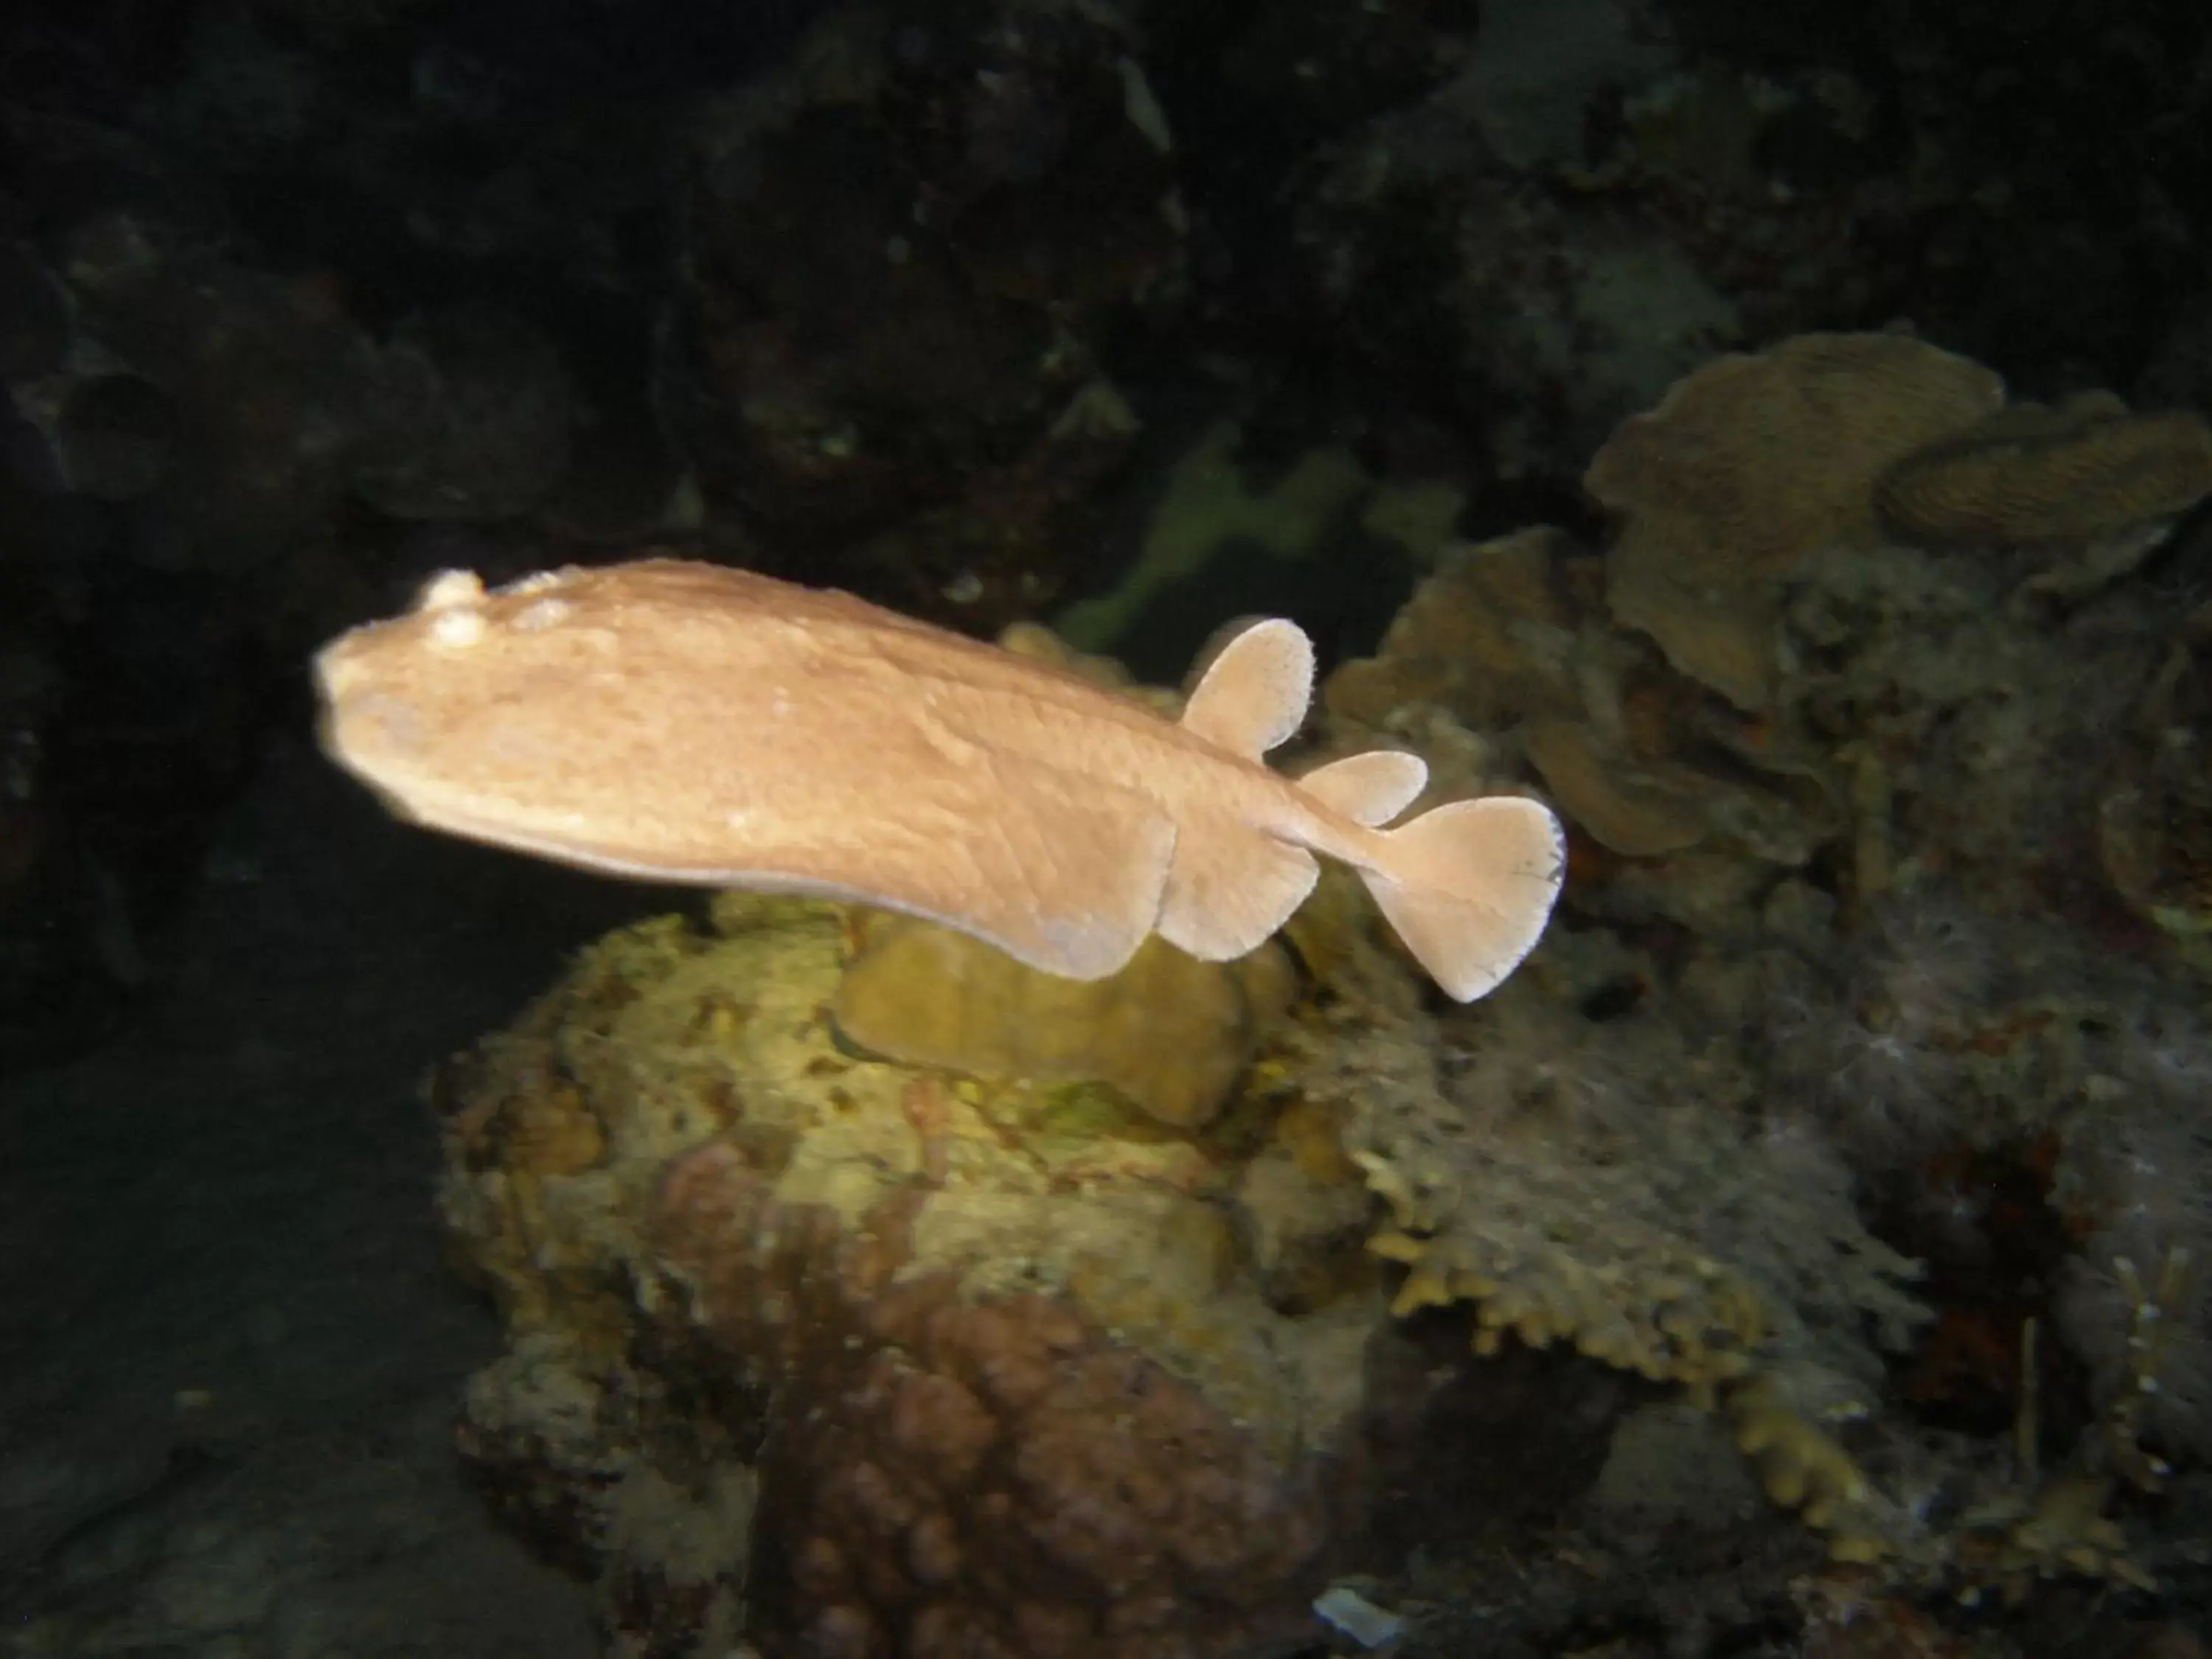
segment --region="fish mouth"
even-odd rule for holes
[[[423,816],[397,787],[384,778],[374,763],[364,758],[349,736],[350,724],[342,710],[326,707],[317,724],[318,741],[323,754],[340,770],[368,789],[388,813],[406,822],[428,823]]]

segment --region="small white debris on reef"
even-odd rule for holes
[[[1394,1644],[1405,1634],[1405,1620],[1399,1615],[1378,1607],[1346,1584],[1340,1583],[1332,1587],[1313,1602],[1313,1610],[1324,1624],[1367,1649],[1375,1650]]]

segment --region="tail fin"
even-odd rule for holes
[[[1549,917],[1564,875],[1565,846],[1561,825],[1551,811],[1533,799],[1494,796],[1442,805],[1383,836],[1384,853],[1362,878],[1400,939],[1446,993],[1462,1002],[1475,1000],[1496,988],[1534,948]]]

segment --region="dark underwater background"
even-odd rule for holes
[[[1203,1659],[1334,1653],[1692,1659],[2186,1659],[2212,1601],[2212,11],[2182,3],[1656,0],[27,0],[0,21],[0,1656]],[[830,586],[1146,695],[1163,710],[1224,623],[1283,614],[1313,635],[1322,682],[1290,768],[1382,744],[1424,754],[1431,794],[1535,793],[1567,823],[1567,884],[1547,942],[1494,999],[1461,1010],[1424,986],[1350,890],[1328,884],[1279,943],[1231,970],[1153,961],[1093,1000],[875,918],[605,881],[399,826],[317,752],[312,654],[454,568],[497,581],[652,549]]]

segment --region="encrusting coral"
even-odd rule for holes
[[[1594,458],[1583,481],[1589,495],[1623,520],[1607,558],[1607,602],[1622,625],[1650,633],[1679,670],[1747,709],[1764,708],[1771,696],[1771,580],[1789,574],[1806,556],[1832,544],[1863,545],[1876,541],[1872,492],[1876,480],[1899,460],[1965,431],[2002,402],[2002,383],[1990,370],[1904,335],[1801,336],[1755,356],[1723,356],[1684,379],[1654,410],[1626,422]]]
[[[849,918],[826,906],[726,899],[714,936],[656,925],[610,938],[514,1030],[492,1039],[447,1079],[448,1214],[465,1254],[497,1291],[520,1341],[549,1341],[587,1393],[689,1401],[684,1435],[647,1423],[599,1460],[696,1480],[709,1454],[758,1468],[762,1503],[750,1557],[726,1563],[772,1652],[1123,1656],[1224,1652],[1300,1620],[1322,1556],[1328,1449],[1344,1445],[1358,1401],[1357,1355],[1380,1310],[1368,1289],[1294,1318],[1274,1312],[1237,1261],[1219,1155],[1093,1087],[988,1082],[848,1056],[825,1015],[848,963]],[[471,1446],[495,1489],[561,1485],[534,1455],[529,1403],[489,1382],[471,1395]],[[604,1470],[568,1503],[590,1513]],[[522,1506],[542,1516],[560,1506],[543,1495]]]
[[[1200,1128],[1219,1111],[1253,1057],[1260,1032],[1286,1005],[1292,988],[1291,964],[1272,941],[1230,964],[1202,963],[1158,938],[1149,940],[1125,968],[1101,981],[1079,981],[1042,974],[959,933],[910,919],[877,915],[864,924],[865,944],[840,980],[834,1012],[839,1032],[859,1048],[884,1057],[997,1078],[1109,1084],[1154,1119],[1180,1128]]]
[[[1561,1343],[1601,1364],[1682,1389],[1693,1402],[1725,1404],[1742,1450],[1759,1462],[1770,1495],[1834,1534],[1838,1549],[1887,1554],[1911,1531],[1820,1424],[1840,1406],[1879,1396],[1882,1353],[1905,1350],[1926,1315],[1911,1291],[1915,1265],[1867,1233],[1852,1209],[1848,1172],[1830,1154],[1782,1133],[1746,1139],[1734,1116],[1757,1109],[1755,1075],[1717,1029],[1694,998],[1598,1021],[1572,1010],[1640,964],[1595,939],[1551,944],[1524,986],[1503,991],[1446,1042],[1418,1010],[1400,1006],[1363,1037],[1312,1054],[1304,1086],[1343,1104],[1346,1143],[1391,1216],[1369,1248],[1408,1268],[1393,1304],[1401,1317],[1431,1306],[1471,1305],[1475,1351],[1494,1355],[1508,1337],[1534,1348]]]
[[[2067,1268],[2054,1308],[2059,1329],[2091,1369],[2092,1401],[2104,1423],[2104,1466],[2138,1488],[2160,1491],[2172,1471],[2169,1459],[2212,1457],[2212,1218],[2203,1198],[2212,1175],[2212,1154],[2195,1124],[2212,1076],[2212,1037],[2197,1011],[2156,1005],[2146,995],[2130,1019],[2115,1019],[2113,1051],[2075,1115],[2053,1179],[2054,1195],[2086,1237]]]
[[[1867,543],[1875,538],[1871,490],[1875,480],[1899,460],[1967,430],[2001,404],[2003,384],[1990,370],[1904,334],[1814,334],[1790,339],[1759,354],[1723,356],[1680,380],[1655,410],[1624,422],[1592,460],[1584,481],[1591,497],[1625,520],[1612,554],[1620,568],[1651,568],[1680,581],[1731,580],[1741,572],[1784,574],[1806,555],[1837,541]]]
[[[2109,398],[2004,410],[1987,371],[1899,337],[1820,337],[1702,370],[1608,446],[1589,482],[1620,519],[1606,549],[1540,531],[1446,556],[1374,659],[1340,669],[1333,744],[1486,721],[1469,752],[1489,781],[1533,769],[1571,826],[1568,917],[1515,993],[1410,1048],[1468,1048],[1473,1072],[1541,1076],[1547,1133],[1484,1115],[1408,1139],[1448,1150],[1370,1171],[1401,1224],[1377,1243],[1412,1266],[1407,1301],[1474,1300],[1486,1346],[1512,1331],[1613,1351],[1713,1390],[1769,1492],[1823,1527],[1840,1559],[1880,1563],[1884,1581],[2019,1595],[2049,1576],[2148,1583],[2144,1534],[2113,1513],[2212,1442],[2201,1369],[2212,1240],[2166,1199],[2203,1159],[2160,1128],[2193,1111],[2208,1080],[2152,1088],[2125,1041],[2159,974],[2200,980],[2211,842],[2194,776],[2203,612],[2172,604],[2196,558],[2158,540],[2197,493],[2196,416],[2136,416]],[[1817,1193],[1930,1261],[1917,1284],[1887,1257],[1902,1383],[1820,1343],[1851,1320],[1756,1268],[1743,1237],[1712,1237],[1731,1160],[1753,1147],[1778,1161],[1801,1227]],[[1632,1276],[1586,1270],[1646,1224],[1673,1236],[1678,1261],[1714,1264],[1660,1333],[1620,1343],[1596,1308]],[[1878,410],[1895,367],[1918,364],[1951,391],[1944,416],[1881,451],[1784,441],[1791,410]],[[1592,1168],[1633,1171],[1594,1225],[1515,1236],[1539,1177],[1481,1174],[1563,1150],[1578,1186]],[[1678,1126],[1744,1114],[1754,1133],[1722,1132],[1689,1178],[1665,1174],[1686,1142],[1653,1146],[1599,1103],[1626,1076],[1645,1107],[1683,1091]],[[1528,1033],[1538,1000],[1636,1009],[1551,1044],[1551,1060],[1504,1065],[1479,1034],[1496,1020]],[[1966,1413],[1971,1398],[2018,1413],[2013,1446],[1932,1442],[1901,1404]],[[1525,624],[1468,580],[1511,548],[1549,550],[1522,589],[1545,596],[1540,630]],[[2037,1367],[2034,1331],[2090,1371],[2093,1427],[2049,1470],[2042,1459],[2085,1408]],[[1900,489],[1985,490],[1973,534],[1938,533],[1932,507],[1904,544]],[[1556,981],[1563,965],[1603,937],[1642,945],[1608,979]],[[1708,1067],[1619,1048],[1648,1017],[1672,1027]],[[1667,617],[1620,603],[1626,577],[1664,579]],[[1683,1198],[1655,1212],[1644,1195],[1681,1179]],[[1492,643],[1451,659],[1455,638]]]
[[[2212,607],[2199,605],[2176,626],[2159,665],[2134,705],[2115,722],[2109,769],[2098,805],[2097,846],[2103,869],[2117,892],[2139,915],[2190,948],[2212,931],[2212,780],[2201,759],[2212,725]]]
[[[1451,548],[1394,619],[1376,655],[1343,664],[1323,687],[1324,703],[1334,720],[1382,730],[1396,713],[1425,705],[1446,707],[1471,731],[1504,730],[1537,713],[1568,711],[1577,704],[1570,669],[1576,627],[1571,608],[1560,587],[1560,565],[1572,544],[1559,532],[1536,528],[1477,546]]]

